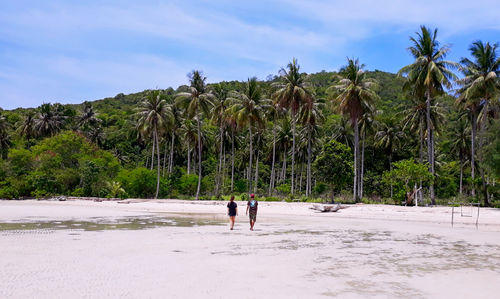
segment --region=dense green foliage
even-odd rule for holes
[[[413,41],[430,47],[421,53],[412,52],[417,61],[401,70],[408,78],[380,71],[363,71],[363,66],[357,60],[348,60],[347,65],[338,72],[300,73],[298,63],[295,59],[276,76],[264,81],[255,79],[207,84],[201,71],[191,73],[188,86],[135,93],[76,105],[44,104],[35,109],[0,110],[0,198],[39,197],[61,194],[79,196],[120,197],[191,197],[204,198],[252,192],[274,199],[278,196],[287,197],[329,198],[354,192],[354,199],[365,197],[399,199],[417,184],[424,191],[420,196],[429,203],[432,189],[437,198],[451,198],[459,195],[476,196],[486,204],[498,204],[500,171],[499,69],[496,45],[475,42],[471,48],[472,60],[462,59],[461,71],[465,77],[456,81],[444,58],[448,48],[439,49],[431,41],[437,32],[428,31]],[[432,65],[419,65],[418,57],[428,55],[426,51],[436,54],[439,72],[434,74]],[[419,81],[426,72],[433,74],[433,81]],[[481,65],[485,61],[494,61],[489,65]]]

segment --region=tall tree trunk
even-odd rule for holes
[[[173,156],[174,158],[174,147],[175,135],[173,130],[172,129],[171,136],[171,141],[170,158],[169,169],[169,173],[172,173],[173,169],[173,165],[174,161]]]
[[[363,189],[364,183],[363,185],[364,169],[364,160],[365,146],[366,134],[366,130],[367,129],[363,130],[362,138],[362,142],[361,161],[360,180],[360,191],[359,193],[361,198],[363,198]]]
[[[273,188],[274,188],[275,170],[275,154],[276,136],[275,127],[274,124],[272,129],[273,131],[273,144],[272,161],[272,165],[270,178],[270,182],[268,196],[271,196]]]
[[[471,124],[472,128],[471,133],[471,173],[472,185],[471,194],[474,198],[475,194],[475,188],[474,184],[475,176],[475,149],[476,129],[477,131],[476,122],[475,111],[475,107],[474,107],[472,108],[471,109]]]
[[[191,174],[190,173],[191,167],[191,154],[190,143],[188,142],[187,159],[187,175]]]
[[[430,194],[431,200],[432,205],[435,205],[434,183],[433,179],[435,178],[434,161],[434,149],[433,130],[431,118],[431,91],[427,89],[426,112],[426,116],[428,135],[428,149],[429,163],[430,171],[432,176],[432,180],[429,185]]]
[[[221,192],[224,192],[225,182],[225,176],[227,175],[226,162],[226,148],[224,145],[223,150],[223,161],[222,168],[221,185]]]
[[[483,109],[483,113],[480,122],[480,137],[478,146],[479,150],[484,144],[484,132],[486,128],[486,125],[489,107],[489,98],[487,94],[484,99],[485,103]],[[485,177],[485,172],[483,167],[480,167],[479,170],[481,176],[483,189],[484,201],[484,205],[485,207],[489,207],[489,200],[488,181]],[[481,158],[481,156],[478,157]]]
[[[168,148],[168,143],[166,139],[165,141],[165,146],[164,150],[163,165],[162,176],[165,176],[166,164]]]
[[[283,154],[283,160],[282,177],[282,182],[285,183],[286,183],[286,177],[287,165],[286,161],[287,162],[286,150],[286,146],[285,146]]]
[[[196,196],[196,200],[200,199],[199,198],[200,191],[201,187],[202,164],[202,151],[201,136],[200,117],[199,113],[198,112],[197,120],[197,124],[198,142],[198,183]]]
[[[220,135],[220,139],[219,158],[219,162],[217,179],[216,186],[216,195],[219,196],[220,190],[221,181],[222,169],[222,158],[223,140],[223,128],[222,123],[219,130]]]
[[[251,193],[252,183],[251,175],[252,167],[253,146],[253,142],[252,129],[250,124],[249,129],[249,141],[250,145],[249,150],[249,160],[248,175],[247,179],[248,183],[248,193]]]
[[[392,148],[391,151],[389,154],[389,160],[390,172],[392,172]],[[393,197],[393,183],[391,178],[390,187],[390,196],[392,200]]]
[[[257,194],[258,188],[258,180],[259,162],[259,151],[257,151],[256,158],[256,163],[255,178],[254,189],[254,193]]]
[[[461,157],[460,162],[460,175],[459,188],[459,192],[461,196],[463,193],[463,160]]]
[[[159,145],[158,134],[156,126],[155,125],[154,131],[156,143],[157,159],[157,183],[156,188],[155,199],[159,198],[158,197],[160,184],[160,170],[161,166],[160,159],[160,152]]]
[[[303,173],[304,163],[301,163],[300,170],[300,176],[298,185],[299,193],[303,192],[302,191],[302,185]]]
[[[354,128],[354,172],[353,193],[353,197],[356,203],[358,201],[358,154],[359,136],[359,132],[358,119],[356,118],[355,117],[353,122]]]
[[[307,160],[307,165],[306,174],[307,172],[306,179],[306,196],[310,196],[311,188],[311,132],[309,129],[308,134],[308,150],[307,148],[308,154]]]
[[[294,193],[294,176],[295,156],[295,143],[296,125],[295,114],[292,114],[292,161],[291,180],[291,194],[293,197]]]
[[[232,136],[231,153],[231,193],[233,192],[234,188],[234,154],[235,156],[234,149],[234,128],[232,128]]]
[[[156,133],[153,133],[153,139],[152,150],[151,161],[150,170],[153,170],[154,164],[154,160],[155,144],[155,136],[154,134]]]
[[[423,160],[424,156],[423,152],[424,136],[424,129],[421,125],[419,132],[420,136],[419,154],[420,163],[423,164]],[[419,192],[418,190],[419,202],[422,203],[423,203],[423,191],[422,186],[423,182],[424,181],[420,180],[419,185]]]

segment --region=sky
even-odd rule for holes
[[[298,59],[302,72],[333,71],[344,65],[347,57],[359,58],[368,70],[395,72],[413,61],[406,48],[411,45],[409,39],[423,25],[439,29],[438,36],[440,43],[451,45],[451,52],[447,59],[456,61],[469,55],[468,47],[475,39],[500,43],[500,6],[497,0],[454,1],[426,0],[391,0],[331,1],[309,0],[248,1],[226,0],[198,1],[187,0],[181,1],[124,0],[46,1],[0,0],[0,108],[7,109],[22,107],[36,107],[45,102],[75,103],[156,88],[176,87],[187,83],[187,74],[194,69],[203,70],[208,82],[246,79],[255,76],[261,79],[274,75],[294,57]]]

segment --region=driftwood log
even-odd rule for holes
[[[336,212],[345,207],[343,207],[339,204],[329,205],[317,204],[313,204],[311,208],[310,206],[310,209],[316,210],[323,213],[326,212]]]

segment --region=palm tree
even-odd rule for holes
[[[333,133],[331,139],[339,142],[351,147],[353,146],[353,134],[352,127],[349,126],[349,122],[348,118],[344,117],[340,117],[339,123],[334,126],[332,131]]]
[[[376,87],[376,82],[371,79],[365,78],[365,74],[363,70],[364,65],[360,64],[358,59],[355,60],[347,58],[347,65],[340,69],[340,81],[335,87],[337,94],[335,100],[341,113],[350,117],[351,124],[354,129],[354,173],[353,196],[356,201],[360,198],[359,190],[360,191],[358,178],[359,170],[359,121],[363,114],[366,108],[372,106],[374,102],[378,97],[374,90]]]
[[[359,124],[360,125],[361,137],[360,135],[362,145],[361,148],[361,158],[359,174],[359,190],[360,198],[362,198],[364,193],[364,161],[364,157],[366,140],[366,136],[367,132],[371,132],[375,129],[376,123],[374,117],[376,113],[373,109],[373,107],[367,107],[360,119]]]
[[[97,114],[93,109],[92,104],[88,102],[84,102],[84,108],[82,113],[77,119],[77,125],[82,129],[83,129],[88,126],[93,126],[97,125],[100,121],[101,120],[97,118]]]
[[[282,152],[282,169],[278,177],[280,182],[286,183],[287,165],[287,158],[288,150],[291,148],[293,136],[290,124],[290,120],[288,116],[284,116],[277,125],[277,130],[276,149],[278,152]]]
[[[10,140],[9,133],[8,135],[9,124],[4,116],[0,114],[0,158],[5,159],[7,158],[7,151],[11,143]]]
[[[283,109],[275,102],[269,105],[269,108],[266,114],[267,120],[271,122],[272,133],[273,137],[272,154],[272,158],[271,169],[269,189],[268,193],[270,197],[275,185],[275,172],[276,150],[276,123],[284,113]]]
[[[179,132],[182,137],[183,135],[183,138],[187,147],[187,166],[186,171],[187,169],[187,173],[189,176],[191,169],[191,150],[192,148],[196,148],[197,140],[198,140],[197,127],[193,122],[191,119],[184,119],[180,128],[179,127]]]
[[[227,123],[226,121],[227,115],[226,111],[229,105],[230,101],[228,97],[228,90],[224,85],[219,83],[213,86],[214,101],[212,102],[214,103],[211,114],[213,122],[218,126],[219,130],[219,163],[217,171],[216,190],[216,196],[220,195],[220,189],[222,182],[222,163],[223,159],[224,133],[224,128]]]
[[[428,27],[420,26],[421,32],[416,33],[416,38],[410,36],[410,41],[414,44],[407,49],[415,59],[413,63],[402,68],[399,72],[400,75],[406,75],[407,79],[405,86],[406,89],[411,89],[418,98],[426,97],[426,108],[427,136],[429,169],[433,177],[435,176],[434,145],[434,127],[432,127],[431,114],[431,108],[434,97],[443,93],[444,91],[443,87],[451,88],[452,84],[451,80],[457,79],[450,69],[458,66],[456,63],[444,60],[447,54],[451,49],[447,46],[440,47],[440,43],[437,40],[437,28],[432,32]],[[431,179],[430,188],[430,193],[432,204],[435,204],[434,184]]]
[[[248,126],[249,134],[249,163],[248,172],[249,192],[251,192],[252,180],[252,169],[253,147],[253,138],[252,129],[257,129],[257,133],[260,134],[261,130],[257,128],[262,128],[264,124],[264,113],[268,106],[269,100],[265,99],[258,84],[257,78],[253,77],[248,79],[243,93],[233,93],[230,98],[231,106],[231,111],[234,115],[236,122],[240,127],[244,127]]]
[[[29,149],[30,145],[30,139],[34,138],[36,136],[35,127],[35,113],[32,111],[28,111],[27,115],[26,116],[19,127],[19,131],[20,135],[25,137],[27,140],[27,146]]]
[[[65,117],[60,113],[59,109],[55,109],[52,104],[47,103],[43,103],[39,108],[39,113],[37,117],[34,122],[34,129],[37,135],[44,137],[48,136],[52,136],[62,129],[64,122]]]
[[[293,138],[292,143],[292,167],[291,194],[294,195],[294,179],[295,157],[296,118],[296,116],[303,104],[312,100],[313,96],[313,92],[311,91],[310,86],[306,81],[304,75],[300,74],[300,67],[298,64],[297,59],[293,58],[292,62],[287,65],[287,70],[282,68],[279,73],[282,81],[274,85],[278,90],[273,95],[277,102],[283,107],[291,111],[292,129],[292,134]]]
[[[139,116],[138,125],[139,129],[144,132],[148,132],[152,133],[153,155],[156,147],[157,157],[157,184],[156,188],[155,199],[158,198],[160,183],[160,157],[159,142],[160,144],[159,136],[167,121],[167,113],[169,113],[164,96],[159,90],[154,90],[149,92],[146,98],[140,104],[138,115]],[[152,166],[154,165],[154,161],[152,158]]]
[[[201,117],[208,114],[212,105],[213,94],[209,92],[205,83],[206,79],[200,71],[195,70],[188,75],[190,86],[186,87],[187,91],[178,93],[177,97],[179,105],[185,108],[185,112],[187,116],[192,118],[195,117],[197,121],[198,143],[198,183],[196,195],[198,201],[201,187],[202,169],[202,154],[201,131]]]
[[[483,43],[482,41],[475,41],[469,48],[470,52],[473,57],[473,61],[466,58],[461,59],[461,66],[460,70],[464,74],[464,78],[457,80],[457,84],[461,87],[457,91],[459,96],[456,102],[470,111],[471,117],[471,176],[473,181],[475,176],[475,163],[477,124],[479,124],[480,130],[484,131],[486,119],[491,101],[498,96],[500,89],[500,59],[497,52],[498,44]],[[471,196],[475,196],[475,191],[473,187]],[[488,199],[485,197],[485,204],[488,205]]]
[[[462,194],[463,192],[463,168],[468,155],[470,151],[469,135],[470,133],[465,119],[461,118],[454,123],[452,127],[451,140],[451,151],[456,155],[457,155],[460,161],[460,172],[459,193]]]
[[[392,159],[394,150],[400,145],[403,138],[404,134],[400,127],[396,123],[393,118],[381,123],[381,127],[376,134],[375,137],[377,141],[376,145],[382,148],[387,152],[389,160],[389,167],[392,171]],[[391,199],[393,196],[393,186],[391,181],[390,193]]]
[[[312,149],[312,145],[316,138],[319,133],[319,129],[320,123],[324,118],[322,111],[323,107],[323,102],[317,101],[313,98],[302,106],[299,119],[303,126],[307,137],[307,153],[306,186],[306,196],[310,195],[312,188],[312,175],[311,169]]]

